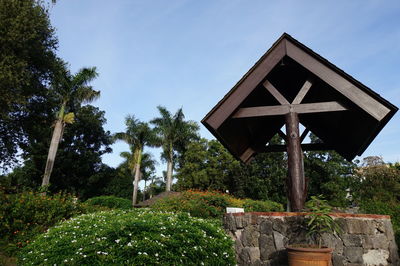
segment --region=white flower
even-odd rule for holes
[[[115,240],[116,243],[119,243],[120,241],[120,239]]]
[[[132,246],[132,243],[130,242],[126,245],[130,247]]]
[[[155,255],[157,258],[159,256],[157,252]]]
[[[77,242],[77,240],[73,239],[75,240],[70,241],[73,243]]]

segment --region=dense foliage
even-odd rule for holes
[[[245,209],[245,211],[256,211],[260,212],[277,211],[283,211],[283,206],[278,203],[270,201],[257,201],[249,199],[242,199],[236,198],[230,195],[213,191],[209,192],[195,191],[185,191],[177,195],[173,195],[159,200],[152,206],[153,209],[165,211],[182,212],[187,212],[196,217],[209,218],[220,218],[226,210],[226,207],[240,207]]]
[[[132,208],[132,203],[130,200],[113,196],[97,196],[99,197],[94,197],[87,200],[85,203],[89,205],[95,205],[100,206],[117,209],[122,209],[127,210]]]
[[[360,206],[363,212],[375,214],[381,214],[390,215],[396,236],[397,243],[400,244],[400,169],[397,164],[392,165],[388,165],[381,163],[376,163],[377,160],[372,160],[374,158],[368,158],[374,163],[371,164],[367,162],[363,167],[359,168],[356,174],[357,179],[354,181],[352,194],[356,203]]]
[[[28,127],[40,122],[35,113],[35,108],[42,108],[46,103],[51,93],[48,88],[54,74],[63,63],[56,57],[57,40],[54,29],[50,24],[48,11],[40,1],[32,0],[21,1],[17,0],[1,0],[0,5],[0,169],[9,167],[14,161],[19,145],[25,143],[29,134]]]
[[[233,195],[240,197],[248,197],[259,200],[271,200],[283,203],[286,201],[285,191],[286,165],[284,158],[283,153],[258,154],[253,161],[248,165],[241,163],[237,160],[216,140],[211,140],[201,139],[200,141],[190,143],[186,152],[183,157],[181,165],[177,172],[177,185],[178,190],[185,190],[190,189],[228,191]],[[279,138],[274,138],[273,142],[279,143]]]
[[[106,122],[104,112],[93,106],[87,105],[76,110],[76,115],[75,122],[66,128],[63,136],[63,140],[60,144],[52,175],[50,190],[55,191],[65,190],[76,194],[81,198],[87,198],[103,194],[103,190],[116,174],[115,170],[103,164],[100,157],[111,150],[110,146],[112,142],[110,132],[104,130],[103,126]],[[30,146],[26,147],[27,153],[24,157],[25,159],[24,166],[17,168],[7,177],[3,179],[2,183],[9,186],[15,186],[35,188],[40,185],[46,162],[46,157],[51,134],[51,122],[47,125],[37,125],[29,140]]]
[[[24,249],[19,258],[19,264],[24,265],[56,265],[69,263],[75,265],[235,265],[233,246],[232,241],[216,223],[191,217],[187,214],[176,214],[157,212],[146,210],[133,210],[129,211],[115,210],[117,211],[101,212],[80,216],[62,223],[40,236]]]
[[[26,192],[14,194],[7,193],[2,189],[0,189],[0,234],[3,248],[11,254],[18,248],[25,246],[36,235],[43,232],[49,227],[61,220],[70,218],[74,215],[84,212],[84,208],[77,202],[75,198],[68,194],[60,193],[50,196],[44,196],[36,192]],[[6,242],[8,246],[4,246]]]

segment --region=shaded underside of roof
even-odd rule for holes
[[[265,86],[265,82],[269,82],[289,103],[293,101],[307,80],[312,80],[312,85],[300,103],[305,104],[335,102],[345,107],[345,111],[336,112],[306,113],[299,114],[299,120],[302,125],[316,135],[325,143],[348,160],[352,160],[356,155],[361,155],[398,109],[379,95],[302,44],[286,33],[280,38],[228,93],[206,116],[202,122],[223,145],[237,158],[246,161],[257,153],[262,152],[272,137],[278,133],[285,123],[284,115],[269,115],[253,117],[236,118],[231,117],[244,108],[266,106],[277,106],[282,105],[277,99]]]

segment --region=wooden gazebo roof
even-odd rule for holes
[[[361,155],[398,109],[379,95],[289,35],[284,33],[274,44],[243,77],[205,117],[202,122],[223,145],[235,156],[246,163],[257,153],[273,151],[285,151],[287,147],[267,144],[276,133],[285,136],[281,129],[285,124],[284,115],[290,111],[298,113],[300,122],[306,129],[301,139],[303,140],[307,132],[311,131],[324,142],[320,144],[301,144],[302,150],[321,150],[332,149],[336,151],[348,160],[352,160],[356,155]]]

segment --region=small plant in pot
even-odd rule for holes
[[[301,266],[310,265],[327,266],[331,265],[332,248],[322,246],[322,235],[325,233],[336,235],[341,232],[341,228],[329,214],[333,210],[328,204],[326,200],[324,200],[322,196],[312,196],[310,201],[307,202],[306,206],[309,212],[306,217],[306,222],[307,236],[311,237],[315,244],[300,244],[287,246],[289,266]]]

